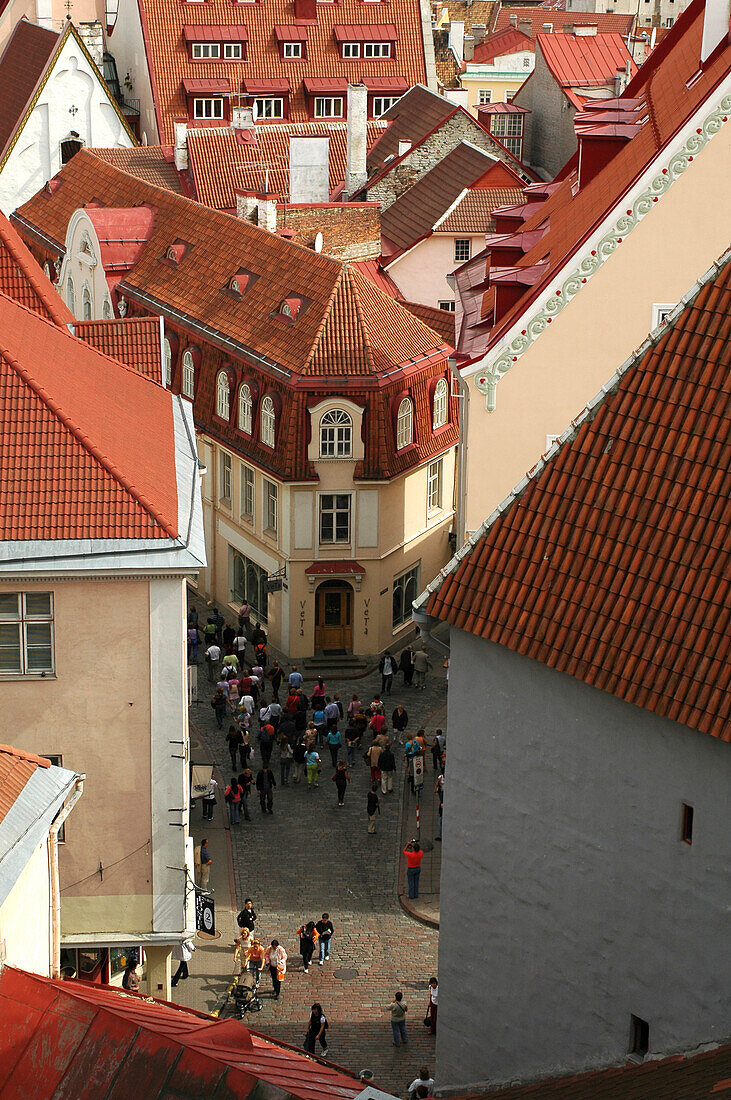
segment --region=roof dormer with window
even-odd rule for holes
[[[375,61],[394,60],[396,56],[397,30],[395,24],[368,24],[360,25],[336,24],[333,28],[333,34],[342,60]]]
[[[188,52],[189,60],[193,62],[222,61],[245,61],[247,56],[248,33],[245,25],[184,25],[182,31]]]
[[[183,90],[186,100],[189,118],[197,123],[206,122],[214,123],[228,120],[229,114],[230,82],[225,78],[202,78],[200,79],[186,79],[182,81]]]
[[[296,24],[279,24],[274,26],[274,31],[280,59],[286,61],[307,60],[307,26]]]

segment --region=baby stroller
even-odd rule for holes
[[[236,1014],[239,1019],[243,1019],[246,1012],[257,1012],[261,1010],[262,1004],[258,992],[261,971],[245,969],[238,977],[233,990]]]

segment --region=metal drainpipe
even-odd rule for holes
[[[460,395],[462,402],[460,409],[458,443],[458,473],[457,494],[456,547],[462,546],[465,540],[466,459],[467,455],[467,430],[469,410],[469,387],[467,382],[463,379],[456,366],[456,361],[452,357],[448,361],[452,373],[460,389]]]
[[[58,834],[67,817],[83,793],[86,774],[81,774],[76,780],[74,792],[68,802],[64,805],[49,829],[50,890],[52,945],[51,971],[53,979],[58,979],[60,975],[60,898],[58,864]]]
[[[442,642],[432,636],[431,631],[438,621],[421,610],[412,610],[412,619],[420,629],[420,635],[429,639],[435,648],[449,658],[451,650],[449,645]]]

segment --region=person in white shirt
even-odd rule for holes
[[[411,1100],[416,1096],[416,1092],[419,1087],[423,1086],[427,1088],[430,1096],[435,1083],[434,1080],[430,1075],[429,1068],[423,1065],[420,1070],[420,1074],[408,1087],[408,1095]]]
[[[279,944],[278,940],[273,939],[267,952],[266,961],[269,968],[272,981],[275,999],[279,998],[281,990],[281,984],[286,972],[286,967],[288,956],[286,950]]]
[[[215,682],[218,678],[219,663],[221,659],[222,653],[221,648],[216,643],[212,643],[205,652],[207,668],[208,678],[210,682]]]
[[[206,791],[202,797],[203,820],[213,820],[213,810],[216,804],[217,787],[218,787],[217,781],[211,776]]]
[[[249,694],[246,694],[241,696],[239,707],[244,709],[250,717],[253,713],[254,709],[254,701],[253,696]]]
[[[425,1022],[428,1023],[429,1029],[431,1034],[436,1034],[437,1025],[438,1003],[438,980],[433,975],[430,979],[428,988],[429,994],[429,1000]]]
[[[171,985],[174,989],[180,979],[187,979],[189,975],[188,964],[196,948],[192,939],[188,939],[173,947],[172,958],[179,962],[178,968],[171,981]]]

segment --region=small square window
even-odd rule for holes
[[[688,845],[692,845],[693,839],[693,832],[694,810],[693,806],[683,803],[682,808],[681,840]]]
[[[492,101],[492,93],[491,89],[483,89],[485,88],[479,90],[479,105],[489,105]]]
[[[471,243],[470,239],[454,239],[454,263],[463,263],[469,260],[471,255]]]
[[[630,1046],[629,1051],[630,1055],[634,1056],[633,1060],[641,1061],[649,1051],[649,1023],[635,1015],[631,1015]]]
[[[298,41],[296,42],[285,42],[283,45],[283,57],[286,59],[301,59],[303,55],[302,50],[302,43]]]
[[[230,60],[242,60],[242,43],[226,43],[224,46],[224,58]]]
[[[456,310],[456,305],[455,300],[444,300],[438,302],[438,308],[442,311],[450,312],[454,313]]]

